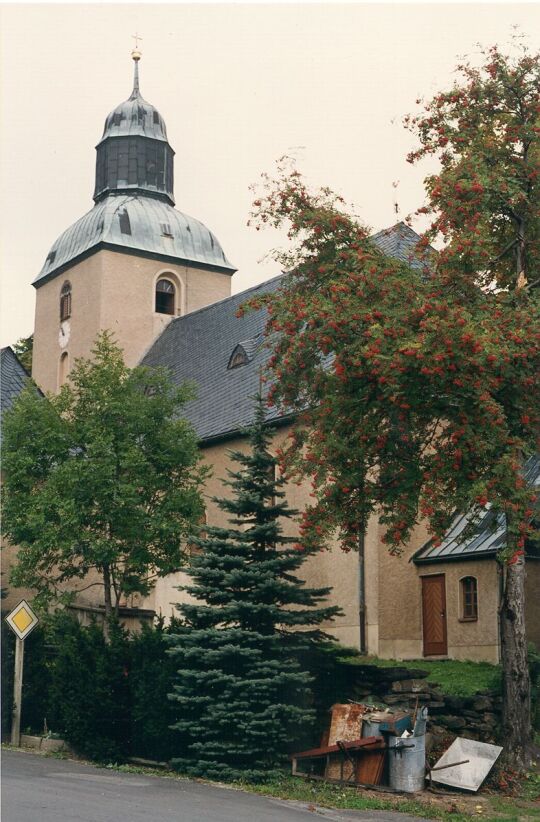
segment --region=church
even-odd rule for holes
[[[167,366],[175,382],[194,381],[198,393],[185,410],[196,431],[204,459],[213,469],[206,490],[206,522],[224,526],[223,516],[211,498],[222,495],[230,449],[246,449],[243,432],[251,420],[260,372],[270,354],[264,345],[265,312],[259,311],[237,318],[237,309],[247,298],[279,288],[284,274],[231,297],[231,284],[235,269],[214,234],[204,224],[174,208],[174,154],[162,115],[142,97],[139,85],[139,51],[133,51],[134,78],[132,94],[106,117],[103,134],[97,146],[94,206],[55,240],[34,283],[36,299],[32,376],[42,392],[58,392],[76,358],[89,357],[98,332],[109,329],[124,352],[127,365]],[[342,644],[381,657],[407,659],[426,657],[498,661],[500,578],[495,553],[505,539],[504,526],[486,511],[479,519],[475,538],[464,542],[458,538],[471,513],[456,517],[441,546],[433,547],[421,523],[402,557],[390,556],[381,541],[381,527],[374,517],[370,523],[362,553],[343,553],[336,544],[306,562],[303,572],[309,586],[332,586],[331,603],[340,604],[343,614],[325,628]],[[148,619],[158,613],[170,618],[180,595],[175,587],[185,582],[180,572],[158,581],[149,598],[125,601],[125,611]],[[382,252],[416,264],[414,251],[418,236],[402,222],[372,237]],[[2,350],[3,406],[8,407],[24,384],[25,372],[10,348]],[[530,559],[528,577],[528,622],[531,640],[540,643],[540,606],[531,593],[540,583],[540,562]],[[275,449],[285,440],[291,423],[272,408],[269,417]],[[292,507],[302,509],[308,503],[308,487],[289,485],[286,494]],[[91,592],[80,595],[75,606],[84,614],[99,611],[100,603]],[[530,482],[540,484],[540,465],[537,459],[528,466]],[[14,605],[21,592],[9,591]]]

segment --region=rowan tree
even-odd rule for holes
[[[303,539],[312,547],[323,544],[336,527],[345,550],[354,549],[374,512],[386,527],[385,542],[393,553],[401,552],[418,520],[426,520],[435,541],[440,540],[455,511],[490,503],[507,517],[507,545],[498,558],[505,572],[502,618],[505,744],[515,765],[526,765],[531,737],[524,617],[524,543],[532,528],[534,495],[521,476],[522,460],[537,448],[540,318],[539,302],[532,287],[539,232],[538,172],[538,57],[523,56],[515,63],[491,49],[484,69],[461,68],[466,78],[447,95],[439,95],[412,124],[421,137],[421,148],[411,159],[444,150],[440,174],[427,180],[428,206],[435,223],[418,248],[419,262],[412,266],[384,256],[329,189],[311,192],[296,169],[282,162],[276,179],[266,176],[252,216],[257,224],[287,225],[292,248],[277,257],[290,273],[277,293],[250,302],[252,308],[266,307],[269,313],[266,331],[274,351],[269,363],[270,401],[297,416],[289,445],[280,456],[288,473],[312,478],[314,501],[303,515]],[[428,246],[431,235],[442,230],[448,245],[438,255]],[[504,201],[504,178],[509,194]]]
[[[106,332],[98,337],[91,360],[78,360],[58,396],[41,397],[30,384],[3,418],[3,532],[18,549],[17,563],[11,573],[11,583],[36,590],[35,604],[72,600],[75,594],[91,587],[102,587],[106,617],[117,614],[121,600],[133,593],[147,595],[157,578],[177,570],[184,562],[185,537],[203,512],[201,489],[206,472],[200,465],[196,434],[180,413],[191,392],[188,387],[173,385],[164,369],[126,368],[122,353]]]

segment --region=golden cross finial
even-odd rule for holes
[[[133,34],[132,37],[135,41],[135,50],[138,51],[139,49],[139,45],[138,41],[143,39],[137,32],[134,36]]]

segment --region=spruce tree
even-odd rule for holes
[[[181,732],[182,755],[172,763],[186,774],[218,779],[246,779],[258,781],[268,777],[282,762],[296,732],[314,721],[310,706],[310,675],[300,668],[296,655],[310,644],[327,637],[318,626],[339,613],[339,607],[318,607],[330,588],[309,588],[295,575],[308,555],[294,539],[283,535],[279,520],[297,514],[284,502],[283,479],[275,479],[275,459],[268,451],[270,435],[264,424],[263,402],[257,397],[256,418],[249,437],[250,453],[233,452],[230,457],[241,466],[238,472],[229,471],[228,485],[233,489],[232,497],[215,500],[229,516],[230,528],[210,527],[195,540],[201,551],[193,557],[190,572],[192,583],[180,588],[196,600],[178,606],[184,624],[171,639],[171,652],[179,670],[171,699],[177,704],[178,720],[173,727]]]

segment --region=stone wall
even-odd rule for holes
[[[394,709],[414,710],[416,704],[420,707],[427,706],[429,713],[428,731],[437,736],[459,736],[486,742],[495,742],[499,733],[502,699],[500,695],[487,691],[480,691],[472,696],[457,696],[444,694],[436,684],[427,682],[428,671],[404,667],[393,667],[383,668],[371,665],[355,665],[356,682],[353,688],[353,699],[363,703],[372,703],[378,706]]]

